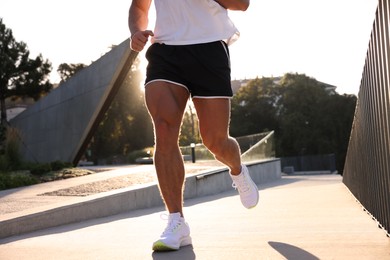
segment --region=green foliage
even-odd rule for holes
[[[193,108],[191,103],[189,103],[183,117],[183,121],[182,121],[180,138],[179,142],[180,146],[186,146],[191,144],[192,143],[200,143],[201,141],[200,135],[198,129],[199,129],[199,125],[198,120],[196,113],[195,108]]]
[[[140,74],[138,60],[130,71],[104,116],[89,146],[91,154],[87,159],[96,163],[102,160],[107,160],[114,155],[121,157],[128,155],[131,151],[139,150],[153,145],[153,130],[150,118],[144,102],[144,93],[140,86],[141,79]]]
[[[75,64],[71,64],[64,63],[60,64],[57,70],[58,74],[59,73],[61,80],[61,82],[64,82],[70,78],[75,74],[81,70],[86,67],[86,65],[81,63]]]
[[[36,176],[41,176],[52,171],[52,168],[50,163],[39,163],[31,165],[30,171],[31,173],[32,174]]]
[[[278,87],[274,82],[272,78],[256,78],[248,83],[246,87],[240,89],[232,99],[232,122],[230,130],[233,136],[241,136],[265,132],[269,130],[273,130],[277,128],[277,121],[275,116],[277,112],[275,106],[278,96]]]
[[[12,169],[16,169],[20,166],[22,161],[21,156],[19,150],[20,140],[19,135],[19,131],[15,128],[8,127],[7,132],[6,130],[5,150],[5,154],[8,160],[9,167]]]
[[[16,170],[20,169],[22,163],[21,156],[19,152],[19,147],[20,143],[19,134],[16,128],[6,127],[6,125],[0,126],[0,130],[2,138],[0,143],[2,148],[0,154],[0,171]]]
[[[25,164],[27,170],[28,168],[32,174],[36,176],[41,176],[46,174],[52,171],[58,171],[67,168],[71,168],[72,166],[72,164],[67,162],[58,161],[54,161],[50,163],[33,163]]]
[[[0,190],[15,188],[24,186],[31,185],[51,180],[59,179],[63,179],[65,172],[79,172],[79,169],[68,169],[72,168],[72,164],[66,162],[56,161],[49,163],[22,163],[15,169],[9,167],[8,157],[4,155],[0,155]]]
[[[19,146],[18,130],[10,127],[6,129],[6,138],[3,142],[4,150],[2,154],[0,154],[0,190],[20,187],[39,183],[41,177],[53,171],[58,171],[62,169],[72,167],[73,164],[59,161],[55,161],[51,163],[27,163],[22,161],[18,148]]]
[[[337,168],[340,173],[342,172],[356,103],[356,97],[352,95],[339,95],[333,91],[325,90],[329,85],[320,82],[303,74],[285,74],[281,79],[263,78],[250,81],[247,86],[240,89],[232,101],[232,109],[231,132],[232,136],[242,136],[271,130],[275,130],[276,156],[281,157],[304,155],[313,155],[335,153]]]
[[[35,177],[30,174],[26,173],[0,173],[0,190],[2,190],[20,187],[36,184],[39,182]]]
[[[54,161],[50,163],[51,170],[56,171],[61,170],[65,168],[69,168],[73,167],[72,163],[59,161]]]
[[[52,84],[49,82],[48,77],[51,70],[51,65],[48,60],[44,60],[40,54],[34,59],[29,58],[29,52],[27,46],[24,42],[17,42],[13,36],[12,30],[8,28],[3,24],[3,21],[0,17],[0,93],[1,121],[3,125],[6,120],[5,99],[9,97],[15,98],[18,97],[31,97],[35,100],[39,99],[44,94],[48,92],[52,89]]]
[[[7,130],[7,126],[4,124],[0,124],[0,144],[3,145],[6,139]],[[2,147],[2,151],[4,148],[5,147]]]
[[[328,111],[324,111],[323,107],[332,96],[328,94],[323,86],[317,81],[304,75],[294,74],[286,74],[281,80],[280,85],[282,90],[280,94],[279,105],[280,110],[279,115],[280,129],[277,139],[280,145],[283,145],[283,156],[306,155],[329,153],[330,145],[328,141],[323,142],[326,137],[322,133],[324,128],[328,127],[324,121],[327,117]]]
[[[9,168],[9,164],[7,156],[5,154],[1,154],[0,157],[0,172],[4,172],[8,170]]]

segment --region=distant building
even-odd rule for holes
[[[7,98],[6,101],[6,107],[7,119],[8,121],[12,119],[24,111],[29,106],[34,104],[35,103],[34,99],[30,98],[18,98],[14,100],[10,98]],[[53,89],[57,88],[59,85],[58,83],[54,83],[53,85]]]
[[[247,83],[253,79],[246,79],[242,80],[235,80],[231,81],[231,83],[232,89],[234,94],[237,93],[238,90],[242,87],[247,86],[245,85],[249,84]]]
[[[11,120],[12,119],[21,113],[25,110],[26,110],[27,106],[28,105],[17,105],[19,106],[11,107],[6,109],[7,119],[7,120]]]
[[[325,83],[319,81],[320,83],[324,85],[325,90],[330,94],[336,94],[336,88],[338,87]]]
[[[12,119],[24,111],[29,106],[35,103],[35,101],[31,98],[26,98],[13,100],[9,98],[7,99],[6,100],[6,107],[7,119],[8,121]]]

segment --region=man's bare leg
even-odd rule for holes
[[[154,162],[157,174],[160,190],[167,209],[169,213],[174,213],[179,212],[183,217],[183,192],[184,176],[185,176],[183,159],[179,147],[178,140],[182,118],[189,95],[188,91],[184,88],[173,84],[161,81],[157,81],[149,84],[145,90],[145,98],[148,109],[154,123],[155,139],[155,147]]]
[[[235,139],[230,137],[228,131],[229,131],[230,115],[230,100],[226,98],[216,98],[212,99],[194,98],[193,100],[199,120],[200,130],[203,142],[208,149],[213,153],[216,159],[229,167],[232,175],[238,175],[241,171],[241,164],[240,149],[238,144]]]
[[[239,146],[235,139],[229,136],[230,108],[230,100],[224,98],[206,99],[196,98],[194,102],[198,114],[200,129],[203,141],[207,148],[214,154],[215,158],[229,167],[231,176],[233,182],[232,186],[237,189],[240,195],[240,199],[244,207],[249,208],[255,207],[258,203],[259,199],[259,195],[257,186],[250,177],[249,172],[246,166],[241,164],[241,156]]]

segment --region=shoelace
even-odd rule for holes
[[[169,233],[173,233],[177,228],[181,226],[181,224],[180,220],[176,219],[171,219],[170,220],[169,215],[165,214],[161,214],[160,218],[164,220],[167,220],[168,222],[166,227],[162,234],[164,235]]]

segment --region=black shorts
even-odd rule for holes
[[[229,98],[233,96],[231,85],[230,68],[230,60],[228,47],[225,42],[220,41],[210,43],[186,45],[168,45],[157,43],[152,44],[146,52],[146,57],[148,61],[146,76],[145,86],[154,81],[165,81],[173,83],[186,88],[193,98],[202,97],[206,98],[219,97],[225,97]]]

